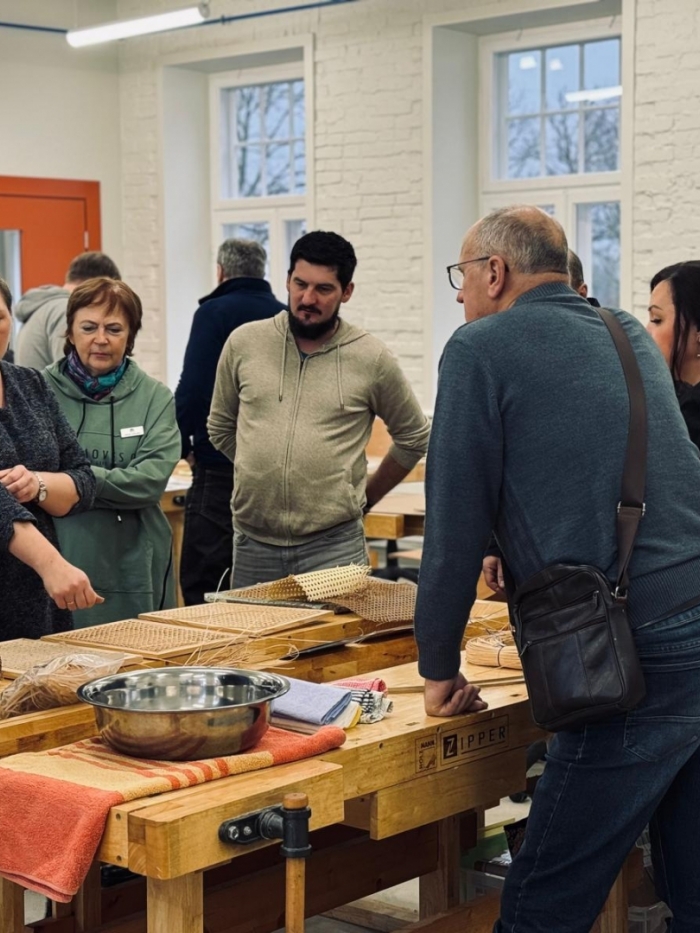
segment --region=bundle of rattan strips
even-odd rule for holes
[[[497,667],[522,670],[522,665],[512,636],[508,631],[495,634],[478,636],[469,639],[466,644],[465,653],[467,662],[474,665],[489,667]]]

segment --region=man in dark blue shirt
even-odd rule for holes
[[[215,591],[231,562],[233,535],[231,509],[233,470],[231,462],[210,444],[206,427],[220,353],[230,333],[242,324],[272,317],[285,307],[273,294],[269,283],[264,280],[266,257],[265,250],[258,242],[229,238],[220,245],[217,256],[217,289],[201,300],[194,317],[180,380],[175,394],[177,418],[183,440],[183,454],[193,466],[193,484],[187,496],[180,570],[180,583],[186,605],[202,604],[206,592]]]
[[[477,688],[460,673],[460,645],[492,528],[516,586],[552,563],[593,564],[614,582],[617,568],[616,516],[629,423],[629,398],[620,359],[605,325],[592,306],[569,286],[566,238],[558,223],[536,208],[518,207],[497,210],[469,230],[458,262],[448,270],[467,321],[448,342],[443,355],[426,471],[426,530],[414,626],[428,714],[446,716],[487,708]],[[648,426],[646,504],[630,565],[629,616],[648,692],[633,712],[582,729],[558,732],[550,743],[546,767],[534,797],[525,840],[507,875],[495,933],[588,933],[625,858],[646,824],[650,822],[657,891],[673,910],[675,933],[697,932],[700,904],[696,865],[700,862],[700,529],[700,456],[682,419],[668,368],[640,321],[623,312],[614,311],[635,350],[645,389]]]

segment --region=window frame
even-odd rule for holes
[[[289,204],[306,204],[311,181],[310,174],[309,145],[310,129],[308,117],[310,104],[306,77],[302,61],[288,64],[238,70],[214,75],[210,79],[210,109],[211,201],[212,210],[228,210],[240,208],[253,204],[257,207],[270,207]],[[305,129],[304,138],[306,173],[306,192],[302,194],[279,195],[238,198],[226,198],[222,197],[221,147],[220,138],[222,118],[221,107],[221,90],[225,89],[299,80],[304,82]]]
[[[479,105],[479,174],[482,195],[523,191],[527,188],[552,190],[621,184],[621,168],[616,171],[552,175],[513,179],[497,178],[495,170],[503,154],[499,137],[504,100],[497,100],[498,82],[496,78],[497,56],[503,53],[529,50],[569,44],[581,44],[595,40],[618,38],[621,43],[621,63],[620,70],[624,96],[624,75],[622,63],[622,31],[618,19],[604,19],[540,28],[523,29],[517,32],[481,37],[479,44],[479,76],[480,82]],[[622,165],[622,139],[623,131],[621,125],[619,164]],[[624,111],[621,97],[619,110],[621,124]],[[494,113],[494,101],[498,112]]]
[[[225,224],[268,223],[269,230],[268,266],[270,283],[277,297],[285,301],[288,258],[285,239],[285,222],[289,220],[305,220],[309,229],[311,223],[314,185],[312,147],[312,129],[310,116],[313,112],[312,90],[309,85],[308,70],[303,60],[258,68],[248,68],[213,74],[209,81],[210,107],[210,175],[212,252],[214,259],[223,237],[221,227]],[[304,82],[305,131],[304,136],[306,177],[306,191],[302,194],[228,198],[223,197],[220,135],[222,118],[221,93],[222,89],[299,80]]]

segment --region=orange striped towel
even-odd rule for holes
[[[131,758],[117,753],[99,739],[89,739],[47,751],[14,755],[0,761],[0,876],[61,902],[68,902],[77,893],[96,855],[110,808],[127,801],[318,755],[345,743],[344,729],[327,725],[312,735],[302,735],[271,727],[261,741],[248,752],[220,758],[180,763]]]

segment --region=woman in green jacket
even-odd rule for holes
[[[124,282],[99,277],[81,284],[71,294],[67,309],[66,357],[43,372],[91,464],[97,483],[94,510],[55,521],[62,554],[72,563],[84,570],[106,602],[80,614],[77,624],[84,626],[134,617],[143,612],[176,606],[171,529],[159,503],[181,450],[172,393],[163,384],[145,374],[130,358],[142,319],[141,300]]]

